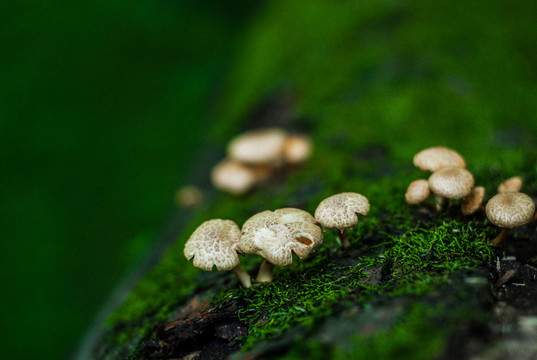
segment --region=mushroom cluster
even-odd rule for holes
[[[495,245],[499,245],[509,233],[511,229],[519,227],[537,219],[537,215],[535,212],[535,204],[532,198],[526,194],[519,192],[522,188],[523,182],[519,176],[515,176],[503,181],[498,187],[498,193],[489,200],[486,206],[486,215],[490,222],[502,229],[498,236],[491,241]]]
[[[405,196],[407,204],[421,204],[431,206],[426,201],[432,192],[435,197],[435,207],[437,211],[441,210],[445,200],[449,200],[450,204],[457,200],[461,200],[461,212],[465,215],[470,215],[476,212],[480,208],[484,198],[485,193],[485,189],[480,186],[475,187],[473,175],[469,171],[465,169],[466,163],[463,157],[457,151],[441,146],[437,146],[422,150],[414,156],[413,162],[415,166],[423,170],[433,172],[427,180],[423,179],[413,181],[407,189]]]
[[[303,135],[292,135],[279,128],[268,128],[249,131],[239,135],[230,142],[227,149],[227,158],[219,162],[213,169],[211,173],[211,181],[216,188],[237,195],[245,194],[255,186],[266,181],[285,166],[294,167],[308,159],[312,151],[312,144],[310,139]]]
[[[274,279],[272,273],[274,265],[283,267],[293,264],[293,254],[302,259],[306,259],[323,240],[323,234],[319,222],[323,228],[338,229],[340,233],[342,246],[347,248],[350,244],[345,233],[345,228],[353,227],[358,221],[358,215],[367,215],[370,208],[368,199],[360,194],[347,192],[331,196],[321,202],[317,208],[314,217],[304,210],[293,208],[284,208],[273,211],[267,210],[254,215],[243,224],[242,229],[234,222],[230,220],[215,219],[204,222],[197,228],[188,240],[184,249],[184,254],[188,261],[193,258],[193,266],[209,272],[215,267],[219,270],[230,270],[236,275],[243,286],[247,288],[251,286],[250,276],[240,268],[238,254],[252,254],[260,256],[264,259],[260,267],[256,280],[258,282],[270,282]]]

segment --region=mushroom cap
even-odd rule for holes
[[[323,228],[333,228],[341,230],[352,226],[358,224],[358,214],[365,216],[369,213],[370,207],[368,199],[364,196],[360,194],[351,192],[344,192],[329,197],[323,200],[317,207],[315,213],[315,219],[320,223]]]
[[[273,164],[278,165],[282,162],[284,145],[287,138],[286,132],[281,129],[275,128],[264,129],[248,131],[234,138],[229,144],[227,150],[229,158],[248,164]]]
[[[299,209],[289,208],[284,208],[273,211],[267,210],[253,216],[245,222],[242,228],[242,235],[239,242],[240,251],[250,254],[256,254],[264,258],[273,264],[279,266],[286,266],[292,264],[292,252],[301,258],[306,258],[316,246],[322,243],[322,231],[315,223],[315,219],[307,212]]]
[[[461,206],[461,211],[463,215],[470,215],[476,212],[481,206],[483,202],[485,193],[485,188],[481,186],[478,186],[473,188],[471,192],[468,196],[464,197]]]
[[[451,149],[441,146],[436,146],[425,149],[416,154],[413,159],[413,162],[415,166],[423,170],[434,172],[446,167],[454,167],[465,168],[466,164],[464,158],[457,152]]]
[[[532,198],[524,193],[516,192],[503,192],[496,195],[489,200],[486,206],[486,214],[488,219],[494,224],[502,228],[512,228],[521,226],[529,222],[532,218],[535,212],[535,204]]]
[[[408,187],[405,195],[405,199],[408,204],[418,204],[424,201],[428,198],[430,194],[430,190],[429,186],[428,181],[423,179],[419,179],[414,181],[410,183]]]
[[[308,159],[311,154],[312,150],[312,144],[311,140],[307,137],[302,135],[292,135],[287,138],[284,145],[283,152],[285,161],[290,164],[298,164]]]
[[[444,198],[451,199],[460,199],[470,194],[474,185],[474,180],[472,174],[465,169],[457,167],[446,167],[435,172],[428,178],[429,187],[433,193]]]
[[[211,271],[214,265],[221,271],[232,269],[239,264],[239,259],[237,253],[237,248],[241,234],[239,227],[234,221],[218,219],[215,219],[206,221],[199,226],[190,237],[185,245],[184,252],[185,257],[189,260],[194,256],[193,265],[206,271]]]
[[[502,182],[498,187],[498,192],[518,192],[521,190],[523,183],[521,177],[517,176],[508,179]]]
[[[219,163],[211,170],[211,180],[213,184],[217,189],[239,195],[246,193],[258,182],[258,176],[253,169],[237,161],[225,159]]]

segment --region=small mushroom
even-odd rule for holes
[[[485,193],[485,188],[481,186],[478,186],[473,188],[470,194],[463,198],[461,206],[461,210],[462,214],[466,216],[473,214],[480,208],[483,202]]]
[[[251,286],[251,281],[250,277],[244,270],[239,267],[239,260],[237,252],[241,232],[237,224],[230,220],[215,219],[206,221],[199,226],[190,237],[185,245],[184,254],[188,261],[194,258],[193,265],[196,267],[206,271],[211,271],[215,265],[219,271],[231,270],[237,277],[243,286],[247,288]]]
[[[273,278],[272,271],[274,266],[287,266],[292,264],[292,253],[303,259],[307,257],[315,247],[322,243],[322,231],[315,223],[315,219],[307,212],[299,209],[289,208],[284,208],[273,211],[264,211],[253,216],[244,223],[239,243],[240,250],[245,253],[259,255],[265,259],[260,268],[256,281],[261,282],[271,282]]]
[[[412,205],[421,203],[426,200],[429,196],[431,192],[429,186],[428,181],[423,179],[419,179],[411,182],[407,189],[405,196],[405,199],[407,203]]]
[[[454,200],[464,198],[470,194],[474,185],[474,180],[472,174],[465,169],[457,167],[445,167],[435,172],[429,177],[428,182],[430,188],[437,198],[437,207],[439,210],[444,198],[445,199]]]
[[[523,183],[521,177],[516,176],[508,179],[501,183],[498,187],[498,191],[499,193],[504,192],[518,192],[521,190]]]
[[[264,165],[274,167],[281,166],[283,159],[284,145],[287,139],[287,135],[284,130],[276,128],[271,128],[267,129],[253,130],[239,135],[230,142],[227,149],[228,155],[231,159],[247,164],[254,165]]]
[[[457,152],[451,149],[441,146],[436,146],[425,149],[416,154],[413,159],[413,162],[415,166],[423,170],[434,172],[446,167],[452,167],[465,168],[466,164],[464,158]]]
[[[176,191],[174,198],[176,205],[183,208],[195,208],[201,206],[203,202],[203,194],[201,190],[197,187],[192,185],[186,185]]]
[[[225,159],[217,164],[213,169],[211,173],[211,180],[213,184],[217,189],[237,195],[241,195],[246,193],[254,187],[258,183],[265,180],[270,174],[262,167],[249,166],[233,160]]]
[[[489,200],[486,206],[486,214],[488,219],[494,224],[503,229],[500,233],[493,241],[494,245],[499,245],[508,234],[510,229],[522,226],[529,222],[534,218],[535,210],[535,204],[532,198],[524,193],[516,192],[502,192],[497,194]]]
[[[358,223],[358,215],[364,216],[368,214],[370,209],[370,205],[368,199],[364,196],[360,194],[351,192],[344,192],[329,197],[320,202],[315,211],[315,218],[321,225],[325,229],[337,229],[339,233],[339,239],[342,247],[347,248],[350,244],[345,229],[353,226]]]
[[[287,138],[284,144],[283,152],[285,161],[291,165],[296,165],[301,163],[308,159],[311,154],[312,150],[312,144],[311,140],[307,137],[302,135],[292,135]]]

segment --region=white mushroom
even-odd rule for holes
[[[344,192],[329,197],[323,200],[317,207],[315,213],[315,218],[321,225],[325,229],[337,229],[339,233],[340,244],[345,248],[350,246],[350,244],[345,229],[353,226],[358,223],[358,215],[364,216],[368,214],[370,209],[370,205],[368,199],[364,196],[360,194],[351,192]]]
[[[502,182],[498,187],[498,191],[499,193],[504,192],[518,192],[522,189],[523,182],[521,177],[516,176],[508,179]]]
[[[524,225],[534,219],[535,209],[535,204],[532,198],[524,193],[516,192],[503,192],[497,194],[489,200],[486,206],[486,214],[488,219],[494,224],[503,229],[498,236],[492,241],[496,245],[500,244],[508,234],[510,229]]]
[[[462,214],[466,216],[475,213],[481,206],[483,202],[485,193],[485,188],[481,186],[478,186],[473,188],[470,194],[463,198],[461,206],[461,210]]]
[[[238,266],[240,261],[237,254],[239,241],[241,232],[237,224],[230,220],[214,219],[206,221],[199,226],[190,237],[185,245],[184,254],[188,261],[194,258],[193,263],[194,266],[206,271],[212,271],[214,265],[220,271],[231,270],[237,277],[245,288],[251,287],[250,276]]]
[[[258,183],[266,179],[269,174],[263,167],[259,167],[249,166],[233,160],[225,159],[214,167],[211,173],[211,180],[213,184],[217,189],[237,195],[241,195],[246,193],[254,187]]]
[[[283,161],[284,145],[287,138],[286,132],[281,129],[275,128],[252,130],[239,135],[230,142],[227,149],[228,155],[231,159],[247,164],[254,165],[260,165],[277,166],[281,165]]]
[[[421,203],[426,200],[429,196],[431,192],[429,186],[428,181],[423,179],[419,179],[421,180],[416,180],[410,183],[408,187],[405,195],[405,199],[407,203],[412,205]]]
[[[422,150],[414,156],[413,161],[415,166],[423,170],[434,172],[446,167],[454,167],[465,168],[466,164],[464,158],[457,152],[451,149],[441,146],[437,146]]]
[[[311,140],[307,137],[302,135],[290,135],[286,140],[284,144],[283,152],[285,161],[289,164],[296,165],[301,163],[308,159],[311,154],[312,150],[312,144]]]
[[[428,182],[430,188],[437,198],[437,207],[439,210],[443,199],[447,199],[454,200],[464,198],[470,194],[474,185],[474,180],[472,174],[463,168],[455,167],[445,167],[435,172],[429,177]]]
[[[293,252],[302,259],[307,257],[315,247],[322,243],[322,231],[315,223],[315,219],[307,212],[299,209],[285,208],[273,211],[266,210],[253,216],[245,222],[242,228],[242,235],[239,242],[239,248],[243,253],[260,255],[265,259],[259,271],[256,281],[261,282],[272,282],[272,270],[274,265],[281,266],[291,265]]]

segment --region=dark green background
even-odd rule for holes
[[[1,267],[2,319],[0,323],[2,358],[61,359],[71,352],[109,292],[125,272],[148,254],[155,235],[169,216],[173,193],[193,164],[193,156],[205,141],[203,131],[208,124],[205,108],[218,91],[235,45],[233,39],[239,35],[250,9],[247,2],[93,0],[80,2],[23,0],[0,2],[0,156],[2,164],[0,194]]]

